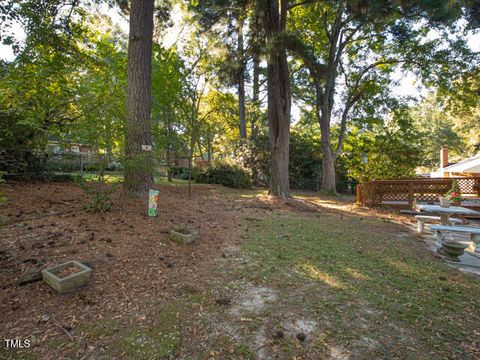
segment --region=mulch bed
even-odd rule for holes
[[[54,274],[61,279],[65,278],[81,271],[81,269],[74,265],[70,265],[67,267],[63,268],[59,270],[54,271]]]
[[[112,210],[104,215],[86,213],[83,209],[89,198],[75,183],[23,183],[14,185],[3,185],[0,190],[7,196],[8,202],[0,206],[0,309],[2,316],[0,332],[4,339],[33,339],[42,354],[57,355],[55,348],[46,345],[52,338],[67,340],[68,331],[80,323],[100,318],[111,319],[127,314],[143,315],[154,303],[173,297],[187,286],[198,286],[205,274],[224,256],[225,247],[235,242],[241,229],[240,216],[234,209],[232,202],[216,192],[215,187],[203,186],[194,187],[193,200],[188,200],[186,187],[165,185],[154,187],[161,191],[157,218],[147,216],[147,199],[127,198],[120,189],[114,194]],[[17,285],[24,275],[58,264],[68,260],[79,260],[93,267],[92,277],[84,288],[61,296],[41,280],[21,286]],[[169,231],[178,226],[187,226],[200,232],[196,243],[187,246],[177,245],[169,240]]]

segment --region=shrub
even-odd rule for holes
[[[106,184],[104,178],[100,176],[98,179],[92,180],[87,182],[82,178],[77,181],[79,185],[86,193],[90,198],[90,202],[85,205],[84,208],[87,212],[96,213],[103,213],[108,212],[111,208],[111,195],[115,192],[117,188],[115,183],[111,185]]]
[[[112,161],[108,164],[107,169],[109,171],[123,171],[124,169],[123,164],[119,162],[115,161]]]
[[[459,205],[461,204],[462,198],[461,190],[459,186],[458,181],[457,179],[453,179],[451,188],[445,195],[445,197],[449,198],[452,203],[452,204],[460,206]]]
[[[83,166],[83,170],[87,172],[97,172],[101,170],[102,168],[99,163],[88,163]]]
[[[172,166],[170,169],[173,177],[185,180],[188,179],[188,169],[187,167],[177,166]]]
[[[241,165],[233,161],[222,160],[220,161],[215,161],[211,166],[196,174],[195,180],[200,183],[220,184],[226,186],[236,188],[247,188],[251,186],[251,178],[249,172]]]
[[[49,174],[48,177],[45,178],[45,180],[55,182],[66,182],[75,181],[76,179],[76,175],[74,174],[70,174],[66,173],[68,174]]]

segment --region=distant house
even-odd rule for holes
[[[448,157],[448,147],[442,147],[440,154],[440,170],[431,173],[429,177],[469,177],[480,176],[480,153],[475,156],[468,158],[456,163],[450,163]]]
[[[188,163],[189,163],[188,159],[183,158],[180,158],[172,160],[173,166],[184,167],[188,167]],[[207,166],[211,163],[207,160],[202,160],[202,158],[200,157],[196,157],[193,161],[194,165],[197,166],[202,167]]]
[[[57,154],[64,153],[90,154],[94,154],[99,153],[97,149],[85,144],[79,143],[62,143],[55,141],[48,141],[48,149]]]

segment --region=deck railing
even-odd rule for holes
[[[412,207],[414,201],[429,202],[438,201],[438,198],[448,192],[451,188],[453,179],[457,179],[462,195],[470,196],[480,196],[480,177],[469,177],[467,178],[431,178],[409,179],[373,180],[357,186],[357,201],[364,206],[378,205],[388,203],[393,204],[397,203],[401,204],[407,202],[409,207]]]

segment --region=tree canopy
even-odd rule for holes
[[[148,10],[154,19],[151,53],[151,68],[128,58],[128,44],[136,39],[136,29],[126,33],[109,18],[108,10],[132,15],[129,2],[99,1],[22,0],[3,2],[0,9],[4,25],[0,33],[2,42],[14,49],[15,59],[0,63],[0,147],[7,151],[45,149],[49,142],[89,143],[106,155],[126,164],[131,160],[138,165],[139,146],[152,144],[153,173],[165,166],[170,177],[177,160],[189,159],[193,170],[197,161],[231,158],[249,170],[257,185],[268,185],[273,196],[290,197],[290,185],[296,186],[300,177],[320,183],[325,192],[336,193],[339,181],[414,176],[418,169],[432,170],[438,166],[438,152],[441,146],[449,146],[453,157],[460,159],[475,154],[479,140],[479,55],[470,45],[469,38],[478,37],[479,13],[474,1],[423,1],[417,2],[357,1],[306,1],[228,0],[158,2]],[[130,64],[135,69],[145,69],[152,83],[138,87],[152,89],[142,97],[152,103],[144,109],[142,139],[128,135],[128,125],[135,134],[140,125],[129,110],[138,108],[137,90],[126,91],[134,76],[126,75]],[[423,90],[419,91],[412,86],[410,97],[400,96],[395,90],[405,73],[415,77]],[[165,46],[165,40],[173,36],[172,28],[185,34],[182,39]],[[170,16],[181,13],[182,23],[172,23]],[[14,37],[17,27],[23,28],[25,39]],[[362,162],[363,153],[369,158],[367,165]],[[97,11],[106,4],[108,12]],[[293,100],[295,117],[290,113]]]

